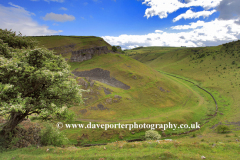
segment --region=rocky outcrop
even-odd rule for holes
[[[75,76],[80,77],[89,77],[90,79],[98,81],[114,87],[121,88],[125,90],[131,89],[129,88],[131,87],[125,84],[120,81],[119,81],[113,77],[110,76],[110,71],[101,69],[102,68],[96,68],[88,71],[84,71],[78,72],[80,71],[74,71],[72,72]],[[105,92],[105,94],[109,94],[107,93]]]
[[[93,59],[91,58],[95,55],[106,54],[110,52],[112,52],[108,50],[107,46],[102,46],[104,47],[97,47],[85,49],[83,49],[76,51],[72,51],[71,62],[81,62],[86,60]]]

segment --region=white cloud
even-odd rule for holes
[[[60,10],[62,10],[67,11],[68,9],[64,7],[61,7]]]
[[[63,14],[57,14],[50,12],[52,13],[47,13],[45,16],[44,18],[43,16],[43,20],[47,21],[50,20],[58,22],[62,22],[71,21],[75,20],[75,17],[71,15]]]
[[[195,22],[190,23],[190,25],[182,25],[172,26],[171,29],[181,30],[184,29],[192,29],[203,26],[205,23],[206,22],[202,21],[198,20],[198,21],[194,23]]]
[[[211,15],[215,12],[217,11],[215,10],[209,11],[205,11],[193,12],[190,8],[187,12],[186,10],[186,13],[181,14],[175,18],[174,17],[173,22],[175,22],[183,18],[185,19],[189,19],[198,18],[202,16],[205,18],[205,17],[209,17]]]
[[[160,19],[168,17],[168,14],[172,13],[176,11],[181,8],[187,8],[195,6],[199,6],[204,8],[204,10],[208,10],[212,8],[214,8],[219,5],[222,0],[188,0],[188,3],[183,3],[178,0],[146,0],[141,4],[145,4],[150,7],[146,9],[144,17],[148,17],[147,18],[155,16],[159,16]]]
[[[35,15],[34,14],[17,5],[16,5],[12,3],[9,4],[13,7],[7,7],[0,5],[0,17],[1,21],[0,24],[0,28],[5,29],[12,29],[13,31],[20,32],[24,35],[31,36],[46,35],[50,35],[57,34],[62,31],[51,30],[47,28],[49,27],[47,26],[40,25],[30,17],[33,15]]]
[[[123,48],[129,48],[127,49],[133,48],[138,45],[139,46],[184,46],[193,47],[213,45],[219,45],[230,41],[237,40],[240,36],[240,26],[234,22],[237,20],[228,20],[228,21],[216,19],[210,22],[199,21],[195,23],[191,23],[190,25],[180,26],[175,26],[171,29],[186,29],[193,28],[193,31],[187,31],[183,32],[175,33],[160,32],[150,33],[146,35],[121,35],[117,37],[107,36],[101,37],[105,40],[112,45],[119,45]],[[200,26],[202,28],[196,28]]]
[[[160,30],[155,30],[155,32],[159,32],[160,33],[164,31]]]
[[[24,9],[24,8],[14,4],[11,2],[8,3],[8,4],[16,8],[20,9]]]

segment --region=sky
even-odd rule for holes
[[[214,46],[229,42],[238,40],[240,37],[240,0],[0,0],[0,29],[11,29],[23,35],[30,36],[57,35],[92,36],[96,36],[101,37],[110,44],[120,46],[124,49],[130,49],[141,46],[180,46],[195,47]]]

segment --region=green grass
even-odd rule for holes
[[[172,142],[162,142],[158,143],[153,141],[147,141],[145,142],[133,142],[129,143],[123,142],[119,142],[111,143],[105,146],[101,146],[85,148],[76,148],[70,147],[62,148],[50,146],[37,148],[35,147],[31,147],[15,150],[13,150],[1,153],[0,158],[3,160],[14,159],[18,160],[23,159],[49,159],[69,159],[73,160],[84,159],[97,159],[95,160],[104,159],[104,160],[111,159],[137,159],[135,160],[144,159],[172,159],[176,160],[177,159],[181,160],[190,159],[201,159],[201,155],[209,159],[239,159],[239,145],[233,142],[229,142],[225,143],[220,142],[214,143],[216,144],[213,148],[213,143],[203,142],[197,142],[189,143],[176,141]]]
[[[179,123],[206,122],[207,115],[213,114],[215,110],[215,105],[210,95],[188,82],[162,73],[168,73],[191,81],[210,92],[215,98],[218,104],[218,114],[196,132],[184,135],[178,136],[171,135],[173,133],[179,133],[186,130],[180,130],[174,131],[169,129],[164,132],[171,136],[167,138],[177,141],[159,144],[155,142],[143,142],[127,143],[122,140],[127,140],[137,138],[143,138],[146,130],[136,129],[129,131],[126,129],[110,129],[106,131],[101,129],[62,129],[73,144],[83,143],[109,143],[104,150],[104,146],[85,148],[71,149],[48,146],[37,149],[33,147],[4,152],[0,155],[0,159],[10,159],[14,157],[17,159],[31,159],[38,155],[36,159],[98,159],[102,158],[107,159],[157,159],[161,156],[161,159],[201,159],[202,155],[209,159],[239,159],[240,155],[239,146],[239,142],[236,142],[240,135],[239,125],[232,122],[239,122],[240,116],[239,103],[240,105],[240,67],[240,41],[213,47],[185,48],[167,47],[145,47],[125,51],[125,55],[113,54],[108,54],[94,57],[93,59],[80,63],[68,62],[71,66],[71,70],[83,71],[98,68],[109,70],[111,76],[124,83],[132,87],[128,90],[112,87],[103,83],[96,82],[92,90],[96,91],[92,95],[83,94],[88,98],[97,96],[98,97],[87,100],[87,105],[77,106],[70,108],[78,115],[77,119],[74,123],[81,123],[88,124],[88,121],[96,120],[92,123],[167,123],[165,122]],[[231,130],[231,133],[219,134],[214,127],[220,122],[228,125]],[[92,106],[96,106],[100,102],[110,110],[98,111],[88,109]],[[123,98],[116,103],[106,104],[106,99],[115,97],[113,95],[119,95]],[[105,87],[112,90],[112,94],[106,96],[103,90],[98,90],[99,87]],[[161,87],[172,92],[162,92],[156,87]],[[86,109],[88,113],[84,114],[79,113],[81,109]],[[51,149],[46,153],[47,147]],[[55,42],[50,42],[53,47]],[[70,39],[68,44],[73,43]],[[158,129],[159,134],[163,133]]]
[[[217,120],[212,120],[215,122],[210,122],[211,124],[221,122],[226,123],[226,121],[233,122],[239,121],[240,117],[239,102],[240,102],[239,93],[240,84],[239,82],[240,78],[239,71],[240,58],[239,45],[240,41],[237,41],[226,44],[214,47],[185,48],[181,50],[175,51],[170,51],[164,54],[159,54],[154,60],[142,61],[149,66],[158,70],[173,74],[194,80],[198,84],[203,87],[208,89],[216,97],[219,104],[219,112],[224,114],[217,117]],[[147,52],[136,55],[130,57],[138,56],[141,61],[141,55],[144,60],[144,56]],[[239,127],[236,124],[235,129]],[[151,54],[147,55],[151,57]]]
[[[78,116],[77,121],[95,121],[112,123],[116,122],[127,123],[131,123],[135,122],[140,123],[167,123],[169,122],[181,124],[181,123],[204,122],[202,119],[207,118],[207,114],[212,114],[215,110],[214,103],[209,95],[190,83],[161,74],[155,70],[133,59],[123,55],[109,54],[97,56],[90,60],[79,63],[68,62],[72,66],[71,70],[83,71],[98,68],[110,70],[111,76],[132,87],[128,90],[125,90],[109,86],[100,82],[96,82],[96,86],[88,89],[96,90],[100,94],[93,94],[92,97],[98,96],[98,99],[92,99],[87,101],[87,105],[83,106],[76,106],[71,108]],[[136,138],[140,138],[145,131],[139,131],[140,133],[133,136],[129,131],[114,130],[114,131],[107,130],[108,136],[102,136],[104,131],[98,130],[97,131],[78,129],[66,129],[64,131],[70,140],[76,142],[77,137],[84,135],[88,135],[88,138],[84,140],[84,143],[104,143],[116,140],[122,140],[117,135],[122,134],[125,140],[129,137]],[[114,95],[119,95],[123,98],[118,103],[106,104],[106,99],[110,98],[114,99]],[[90,107],[95,106],[101,102],[106,107],[110,110],[98,111],[100,110],[91,110]],[[105,95],[103,90],[96,89],[101,86],[111,89],[113,91],[111,95]],[[159,86],[170,91],[169,93],[160,91]],[[81,109],[86,109],[87,113],[83,114],[79,113]],[[166,133],[179,132],[183,132],[183,130],[175,131],[171,130]],[[86,92],[85,96],[91,97]],[[134,77],[139,77],[136,79],[132,78]]]

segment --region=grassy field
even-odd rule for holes
[[[203,156],[210,160],[219,159],[224,159],[232,160],[239,159],[239,144],[232,142],[225,143],[221,142],[215,143],[201,142],[192,142],[194,143],[174,141],[172,142],[166,141],[154,142],[156,141],[136,142],[127,143],[123,141],[121,142],[110,143],[105,146],[101,146],[85,148],[70,147],[62,148],[50,146],[37,148],[35,147],[22,148],[17,150],[9,151],[0,154],[0,158],[3,160],[8,159],[14,159],[18,160],[25,159],[34,159],[38,160],[47,159],[57,159],[64,160],[62,159],[77,160],[83,159],[92,160],[107,160],[114,159],[121,160],[130,159],[137,160],[141,159],[150,160],[160,159],[169,160],[184,160],[188,159],[199,160]]]
[[[194,122],[207,123],[198,131],[179,136],[174,135],[188,130],[181,129],[175,130],[169,129],[164,132],[170,137],[164,137],[161,139],[173,139],[173,141],[162,141],[159,143],[155,141],[133,142],[126,142],[126,140],[138,138],[144,138],[146,130],[140,129],[134,129],[130,131],[127,129],[110,129],[106,131],[102,129],[61,129],[73,144],[81,145],[86,144],[109,143],[105,146],[100,146],[85,148],[80,148],[70,147],[60,148],[51,146],[41,147],[37,149],[35,146],[16,150],[11,150],[1,153],[0,159],[31,159],[36,156],[40,159],[127,159],[198,159],[204,156],[208,159],[240,159],[240,148],[238,140],[240,139],[240,88],[240,41],[213,47],[186,48],[166,47],[144,47],[125,51],[125,55],[115,54],[108,54],[94,57],[93,59],[80,63],[72,62],[68,62],[72,71],[84,71],[99,68],[110,71],[110,75],[120,81],[130,86],[129,90],[121,89],[96,81],[93,87],[88,86],[88,89],[92,90],[91,94],[84,93],[84,97],[88,98],[86,105],[76,106],[69,109],[76,113],[77,117],[73,124],[81,123],[86,125],[90,122],[97,124],[112,123],[153,123],[157,124],[170,122],[179,124],[184,123],[190,124]],[[217,116],[212,117],[216,109],[215,104],[211,96],[191,83],[172,76],[173,75],[191,81],[205,89],[215,97],[218,105],[218,109]],[[220,134],[216,132],[216,126],[220,124],[224,124],[229,126],[231,132]],[[95,106],[100,103],[110,110],[91,110],[91,107]],[[115,103],[107,103],[107,100],[111,98],[115,100],[115,94],[123,97]],[[52,39],[48,47],[58,47],[56,41]],[[98,89],[106,87],[113,93],[106,95],[103,89]],[[49,44],[44,40],[40,38],[41,43]],[[60,46],[65,45],[63,39]],[[162,135],[162,130],[156,130]],[[69,45],[74,41],[69,40]],[[83,114],[81,110],[87,110]],[[164,90],[159,89],[161,86]],[[167,75],[162,73],[172,74]]]

